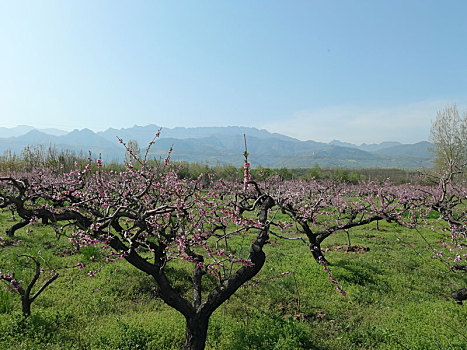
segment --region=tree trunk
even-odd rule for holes
[[[183,345],[183,350],[204,350],[205,346],[207,335],[209,316],[201,315],[197,314],[193,316],[186,318],[186,330],[185,341]]]
[[[14,233],[19,229],[28,225],[29,223],[30,222],[26,220],[18,223],[17,223],[10,228],[6,230],[6,232],[7,236],[12,237],[14,237]]]
[[[325,257],[324,256],[321,250],[321,246],[319,241],[318,240],[315,236],[309,236],[310,244],[310,250],[314,259],[317,261],[315,262],[329,264]]]
[[[451,293],[451,297],[455,300],[457,304],[462,305],[464,300],[466,300],[467,298],[467,288],[463,288],[456,291],[454,291]]]
[[[21,296],[22,302],[22,313],[25,318],[27,318],[31,313],[31,303],[28,296],[24,295]]]

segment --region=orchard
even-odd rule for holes
[[[293,258],[279,251],[290,241],[306,248],[299,259],[307,261],[309,255],[329,282],[320,288],[330,288],[340,299],[352,298],[352,293],[334,272],[334,263],[326,248],[326,241],[346,234],[348,247],[352,247],[350,230],[388,223],[386,230],[405,230],[422,242],[431,258],[437,261],[440,274],[446,279],[464,283],[464,288],[445,289],[445,295],[460,304],[466,299],[465,278],[465,253],[467,220],[465,212],[466,188],[461,180],[452,176],[449,169],[426,178],[424,185],[361,182],[356,184],[326,180],[284,180],[278,176],[269,178],[252,178],[246,150],[243,182],[235,183],[223,180],[212,174],[201,175],[197,180],[182,179],[179,175],[180,167],[167,158],[151,162],[136,157],[127,146],[129,161],[125,171],[106,170],[100,159],[91,159],[86,166],[65,172],[50,168],[36,169],[26,173],[17,172],[0,175],[0,208],[13,215],[16,221],[6,229],[4,237],[0,237],[0,249],[5,253],[21,247],[24,234],[32,241],[38,227],[46,226],[59,242],[67,242],[73,262],[54,259],[56,266],[52,266],[42,252],[46,247],[37,246],[33,253],[17,255],[16,265],[1,258],[0,275],[8,292],[20,295],[23,318],[34,316],[34,301],[49,293],[54,293],[54,287],[61,279],[61,268],[68,274],[97,278],[101,268],[91,268],[98,254],[102,266],[128,262],[134,271],[151,277],[153,288],[148,288],[146,298],[159,299],[182,315],[185,321],[184,339],[179,339],[182,349],[216,348],[207,341],[211,316],[237,293],[256,288],[261,282],[259,276],[270,255],[280,253],[283,259]],[[277,271],[276,275],[268,277],[268,283],[293,276],[300,311],[300,298],[295,274],[290,271]],[[83,251],[97,252],[85,261],[80,258]],[[16,277],[16,268],[29,278],[23,281]],[[454,327],[461,340],[467,340],[463,331]],[[398,244],[387,246],[389,252],[398,251]],[[427,232],[438,240],[439,244],[426,238]],[[27,269],[33,271],[32,275],[23,272]],[[404,342],[397,345],[404,349]],[[414,256],[422,254],[414,250]]]

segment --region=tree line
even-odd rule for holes
[[[322,168],[316,163],[309,168],[269,168],[259,165],[251,169],[252,175],[256,178],[266,179],[279,175],[283,180],[302,179],[306,180],[317,179],[330,179],[342,182],[357,183],[361,181],[374,181],[383,182],[389,179],[394,183],[417,183],[422,181],[419,175],[419,171],[404,169],[378,168],[366,169]],[[58,149],[53,144],[46,147],[42,145],[26,146],[19,155],[7,150],[0,157],[0,172],[28,171],[41,168],[50,168],[57,172],[69,172],[77,167],[84,167],[90,160],[99,156],[80,153],[65,149]],[[178,161],[180,178],[195,179],[202,174],[210,173],[215,175],[219,178],[231,181],[241,181],[243,168],[230,165],[209,165],[205,162],[196,162]],[[125,163],[120,163],[116,161],[104,163],[104,168],[108,170],[124,171],[127,164],[131,163],[131,158],[126,150]],[[140,150],[136,141],[130,139],[129,145],[135,148],[139,156]],[[148,160],[148,164],[155,164],[157,160]]]

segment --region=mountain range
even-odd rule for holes
[[[244,142],[244,134],[246,135],[249,158],[253,165],[276,168],[298,168],[312,167],[316,164],[322,167],[365,168],[402,168],[411,169],[432,166],[430,147],[431,143],[424,141],[413,144],[402,144],[398,142],[384,142],[377,144],[366,144],[356,145],[336,140],[326,143],[311,141],[302,141],[283,135],[249,127],[230,126],[226,127],[163,128],[160,136],[150,150],[150,155],[154,157],[164,157],[173,146],[172,159],[194,162],[206,162],[211,165],[218,164],[231,164],[239,167],[243,162]],[[125,141],[136,140],[143,152],[160,127],[156,125],[136,126],[130,128],[116,129],[111,128],[100,132],[85,129],[68,132],[57,129],[38,129],[23,125],[12,128],[0,128],[0,154],[8,150],[18,154],[27,146],[42,145],[46,147],[53,144],[58,149],[66,149],[87,154],[89,150],[96,156],[100,153],[104,161],[114,161],[121,162],[126,151],[117,138]]]

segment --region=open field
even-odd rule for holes
[[[345,232],[330,236],[322,246],[330,249],[326,256],[331,263],[332,276],[345,288],[346,298],[336,292],[322,266],[318,265],[302,243],[273,238],[265,250],[267,257],[265,265],[256,277],[257,285],[242,288],[217,310],[210,319],[206,349],[464,349],[467,343],[467,309],[465,305],[457,305],[450,297],[451,291],[465,286],[465,275],[452,273],[426,249],[427,243],[414,231],[392,224],[380,222],[378,231],[375,224],[352,229],[350,233],[352,244],[370,248],[367,252],[347,252],[337,247],[347,244]],[[107,263],[98,247],[83,247],[78,253],[66,238],[57,239],[53,228],[35,225],[29,235],[24,227],[16,233],[15,239],[23,242],[17,246],[7,239],[0,251],[0,267],[15,271],[17,279],[30,280],[32,273],[31,266],[18,256],[22,254],[38,255],[38,250],[50,267],[56,268],[60,275],[32,305],[32,315],[26,320],[22,317],[19,295],[0,290],[0,349],[178,349],[184,337],[185,323],[183,316],[163,303],[157,296],[153,279],[124,262]],[[183,262],[179,262],[167,273],[181,281],[175,287],[183,291],[189,274]],[[7,212],[0,214],[0,233],[14,223]],[[429,230],[422,233],[433,247],[440,246],[438,236]],[[248,251],[249,236],[243,241],[238,236],[230,245]],[[74,266],[78,261],[86,263],[86,269],[64,268]],[[88,275],[89,270],[96,272],[94,278]],[[294,272],[280,278],[282,272]],[[274,245],[282,245],[281,250],[274,249]]]

